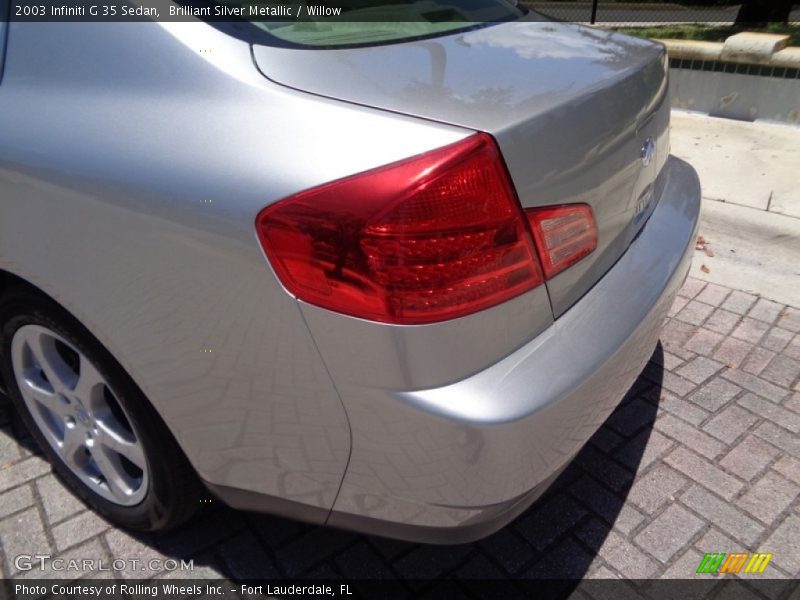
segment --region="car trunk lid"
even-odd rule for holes
[[[297,89],[337,99],[488,132],[497,139],[523,208],[581,202],[591,205],[598,227],[598,247],[593,253],[547,282],[554,315],[559,316],[593,286],[625,251],[653,209],[652,194],[655,178],[667,156],[669,114],[664,46],[583,26],[549,22],[521,21],[494,25],[428,39],[359,48],[315,49],[254,45],[254,55],[258,68],[273,81]]]

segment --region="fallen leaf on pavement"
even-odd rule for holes
[[[702,264],[700,268],[701,271],[705,273],[709,273],[710,271],[710,269],[704,264]]]

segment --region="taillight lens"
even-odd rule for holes
[[[527,209],[526,214],[534,237],[539,258],[546,278],[549,279],[593,252],[597,245],[597,229],[591,206],[584,204],[571,204],[562,206]]]
[[[257,233],[268,257],[283,285],[299,299],[334,311],[371,320],[402,324],[424,324],[463,316],[505,301],[543,283],[543,276],[513,188],[499,152],[491,136],[477,134],[459,142],[421,155],[302,192],[264,209],[257,218]]]

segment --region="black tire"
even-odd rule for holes
[[[128,375],[96,338],[71,315],[51,300],[24,288],[7,290],[0,301],[0,369],[10,397],[27,428],[53,466],[54,470],[75,494],[106,519],[125,528],[143,531],[158,531],[172,528],[190,518],[207,494],[177,442],[150,403]],[[22,397],[14,372],[11,354],[11,344],[15,332],[24,325],[39,325],[54,331],[85,355],[103,376],[129,418],[142,445],[149,470],[148,490],[140,502],[132,506],[123,506],[105,499],[78,478],[65,463],[40,430]]]

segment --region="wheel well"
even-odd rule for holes
[[[2,297],[9,289],[17,287],[24,287],[33,292],[54,301],[49,295],[34,285],[18,276],[3,270],[0,270],[0,297]]]
[[[142,390],[127,370],[103,343],[70,311],[54,298],[33,284],[16,275],[0,269],[0,299],[13,290],[23,289],[40,297],[54,304],[75,321],[77,325],[83,328],[87,334],[94,338],[101,348],[116,365],[138,391],[153,413],[163,426],[165,431],[172,439],[184,459],[189,462],[187,457],[178,443],[175,434],[167,424],[148,396]],[[0,374],[0,393],[7,393],[4,379]],[[3,348],[0,344],[0,354]]]
[[[0,299],[8,292],[13,289],[25,288],[28,291],[47,299],[57,304],[55,300],[43,291],[34,285],[18,276],[6,271],[0,269]],[[0,393],[6,394],[7,390],[5,382],[0,375]],[[2,355],[2,347],[0,347],[0,355]]]

